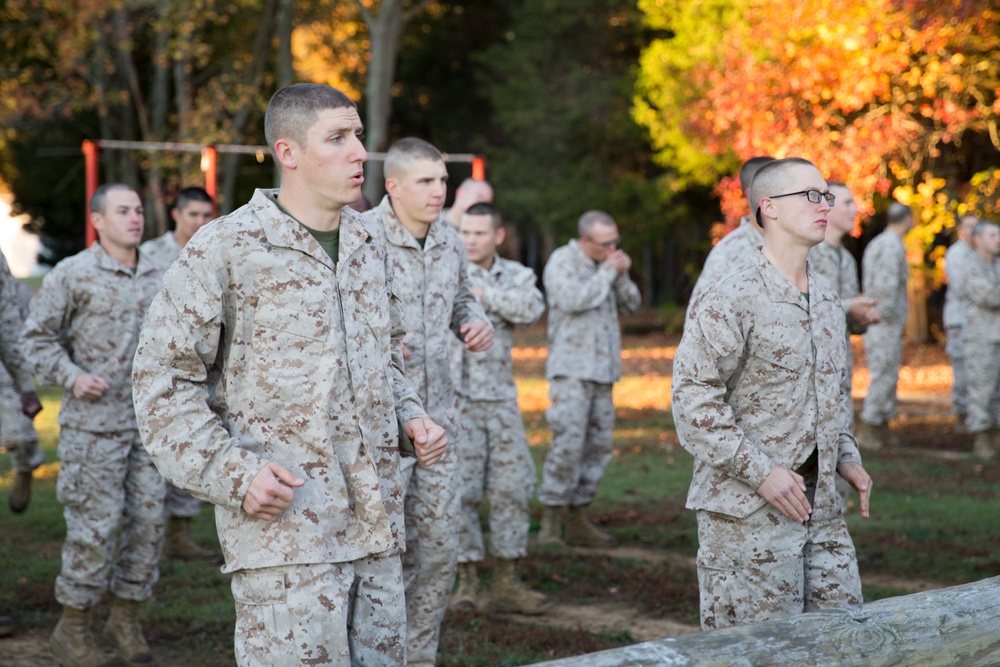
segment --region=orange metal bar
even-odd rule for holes
[[[82,149],[85,159],[85,187],[86,191],[85,202],[85,239],[86,247],[90,247],[97,239],[97,234],[90,217],[90,201],[98,186],[98,155],[100,147],[100,142],[85,139],[82,143]]]
[[[213,200],[213,217],[218,217],[217,176],[217,162],[218,152],[215,146],[207,146],[202,149],[201,169],[205,174],[205,190]]]
[[[485,180],[485,170],[486,160],[485,156],[477,155],[472,159],[472,178],[475,180]]]

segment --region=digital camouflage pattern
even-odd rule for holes
[[[406,341],[412,356],[405,363],[406,375],[416,388],[431,419],[444,428],[450,439],[461,440],[459,407],[452,366],[455,353],[452,346],[462,324],[488,318],[468,286],[466,251],[456,230],[441,218],[430,225],[423,249],[397,218],[387,195],[377,207],[366,212],[367,219],[385,230],[406,324]],[[408,547],[403,559],[407,617],[407,656],[410,665],[431,665],[435,663],[441,624],[454,581],[457,555],[459,502],[461,482],[458,476],[458,455],[453,446],[432,467],[416,467],[411,460],[403,461],[406,532]]]
[[[400,342],[403,334],[400,305],[382,232],[346,208],[341,214],[340,263],[335,266],[305,227],[281,212],[274,201],[275,190],[257,190],[248,204],[201,229],[169,271],[147,317],[136,358],[134,378],[139,425],[151,453],[167,480],[216,505],[216,524],[228,571],[298,564],[345,562],[404,549],[398,423],[425,416],[417,397],[403,377]],[[270,461],[276,461],[306,481],[284,514],[269,522],[252,519],[241,508],[252,478]]]
[[[139,251],[159,262],[164,268],[169,268],[179,256],[183,248],[177,241],[173,232],[169,231],[158,237],[146,241],[139,246]]]
[[[865,249],[862,260],[864,294],[877,301],[876,308],[883,320],[869,326],[864,338],[866,364],[870,374],[870,385],[859,417],[870,425],[886,424],[896,414],[896,389],[902,358],[902,338],[908,314],[907,297],[907,283],[909,272],[904,245],[900,235],[887,229],[874,238]]]
[[[689,300],[689,307],[701,293],[706,290],[719,279],[739,267],[750,257],[753,250],[759,250],[763,243],[763,236],[749,216],[743,216],[740,221],[740,225],[734,230],[719,240],[709,253],[691,293]]]
[[[11,273],[5,256],[0,251],[0,361],[13,381],[17,394],[34,390],[31,364],[25,357],[21,343],[21,334],[24,320],[22,316],[20,292],[17,280]]]
[[[989,263],[978,254],[974,254],[970,258],[959,285],[959,293],[965,307],[966,322],[962,329],[963,346],[977,361],[967,366],[968,390],[968,408],[966,424],[970,432],[977,433],[1000,427],[1000,258]]]
[[[959,286],[968,265],[976,254],[970,245],[961,239],[951,245],[945,254],[945,267],[948,285],[945,294],[945,301],[943,311],[943,322],[946,333],[946,352],[950,359],[953,371],[952,406],[953,412],[962,418],[968,413],[968,386],[962,330],[966,320],[965,307],[959,292]]]
[[[856,261],[851,253],[842,247],[835,247],[824,241],[813,247],[809,254],[809,261],[819,275],[823,276],[834,288],[838,294],[845,314],[846,364],[849,372],[845,376],[845,390],[850,394],[852,386],[853,353],[850,338],[850,334],[863,334],[867,328],[849,316],[851,301],[860,294],[857,266]]]
[[[835,488],[837,466],[861,459],[851,428],[851,397],[842,390],[845,365],[844,313],[834,288],[809,266],[809,301],[775,270],[760,251],[755,251],[744,266],[713,285],[690,308],[688,323],[674,359],[672,410],[680,442],[696,459],[686,507],[698,511],[700,542],[699,557],[703,625],[707,628],[804,609],[797,582],[819,567],[830,576],[806,592],[806,599],[830,595],[841,582],[860,592],[852,547],[843,522],[841,499]],[[812,463],[812,517],[805,527],[790,521],[777,522],[767,515],[775,513],[757,490],[776,465],[805,473]],[[824,551],[821,540],[830,533],[839,535],[836,549]],[[852,594],[831,600],[831,605],[861,602]],[[785,567],[771,572],[771,560]],[[787,575],[787,561],[799,574]]]
[[[406,664],[404,631],[406,625],[401,566],[398,558],[369,556],[352,562],[284,566],[237,571],[233,576],[232,589],[236,607],[236,656],[238,665],[284,667],[294,665],[349,667],[360,665],[376,667],[397,667]]]
[[[21,410],[20,393],[5,363],[0,362],[0,446],[6,448],[10,455],[12,467],[15,472],[30,472],[39,466],[44,459],[44,454],[38,447],[38,435],[32,420],[25,416]],[[28,313],[32,294],[25,285],[11,275],[5,259],[0,252],[0,307],[5,308],[3,328],[0,335],[8,339],[7,344],[13,343],[12,349],[16,352],[12,365],[26,372],[26,380],[30,382],[29,391],[35,391],[30,370],[21,350],[21,330]],[[16,313],[16,317],[11,317],[11,313]]]
[[[626,274],[620,276],[610,265],[595,262],[586,256],[575,239],[555,250],[546,264],[543,275],[549,310],[547,327],[548,347],[546,375],[549,380],[551,404],[546,414],[553,436],[543,467],[543,480],[538,492],[539,501],[546,506],[583,505],[592,500],[610,457],[614,412],[611,396],[612,386],[621,377],[621,337],[618,314],[630,314],[639,307],[641,299],[638,287]]]
[[[493,345],[487,351],[462,354],[463,436],[458,443],[460,474],[462,482],[461,506],[462,522],[459,535],[458,563],[481,562],[485,555],[478,508],[485,494],[489,504],[490,553],[501,560],[526,557],[530,521],[529,504],[535,487],[536,473],[526,438],[523,421],[517,402],[517,390],[512,371],[512,352],[516,325],[531,325],[544,313],[544,297],[536,285],[537,279],[533,271],[517,262],[495,256],[489,270],[470,262],[467,269],[470,285],[484,290],[480,300],[495,331]]]

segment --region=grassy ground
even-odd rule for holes
[[[642,638],[635,625],[606,623],[617,615],[690,625],[697,625],[697,589],[692,561],[697,548],[694,515],[683,508],[692,459],[677,443],[669,412],[669,377],[675,337],[626,337],[625,377],[614,393],[619,415],[614,454],[592,514],[623,542],[617,552],[538,550],[534,546],[521,568],[526,582],[550,595],[562,611],[595,610],[590,621],[554,623],[557,619],[524,619],[484,612],[447,615],[444,627],[439,664],[450,666],[520,665],[624,645]],[[940,373],[943,356],[936,347],[908,351],[900,423],[904,446],[865,456],[865,465],[876,481],[871,520],[864,521],[852,512],[849,522],[863,565],[866,600],[906,593],[923,579],[929,585],[958,584],[996,575],[1000,570],[1000,533],[995,529],[1000,510],[1000,464],[972,461],[970,438],[953,433]],[[47,666],[44,643],[60,612],[52,593],[65,526],[55,494],[58,391],[44,391],[45,409],[36,421],[46,455],[29,512],[17,517],[0,505],[0,614],[14,615],[20,625],[19,635],[0,641],[0,665]],[[143,618],[159,664],[192,667],[232,665],[233,609],[228,577],[211,566],[164,561],[154,597]],[[549,436],[543,413],[547,404],[542,333],[535,328],[522,337],[516,355],[521,403],[535,460],[540,468]],[[211,512],[206,506],[194,525],[199,542],[215,543]],[[6,497],[12,477],[6,456],[0,459],[0,497]],[[491,579],[492,564],[488,559],[481,574],[485,584]],[[541,509],[533,506],[534,531]],[[907,390],[922,398],[905,400]]]

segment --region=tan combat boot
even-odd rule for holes
[[[992,460],[996,455],[996,449],[992,441],[993,439],[989,431],[984,431],[976,433],[973,442],[973,453],[975,457],[986,460]]]
[[[516,560],[502,559],[497,559],[496,570],[491,588],[495,610],[499,612],[537,615],[545,613],[552,605],[551,601],[543,594],[532,590],[520,581],[516,573]]]
[[[24,512],[30,503],[31,493],[32,472],[17,472],[15,478],[8,500],[11,511],[18,514]]]
[[[64,606],[62,614],[49,641],[49,647],[59,663],[64,667],[108,667],[106,656],[98,650],[94,643],[89,627],[89,611]]]
[[[879,426],[872,425],[859,419],[856,423],[855,428],[855,433],[859,448],[870,451],[877,451],[883,449],[886,444],[884,440]]]
[[[190,533],[190,527],[191,519],[187,517],[170,517],[167,521],[164,549],[164,555],[168,557],[183,560],[219,561],[221,557],[219,553],[202,547],[192,540]]]
[[[599,529],[590,522],[586,512],[586,506],[571,506],[568,511],[565,526],[564,540],[567,545],[589,547],[608,547],[616,545],[619,541],[612,535]]]
[[[542,513],[541,523],[537,537],[537,542],[539,545],[562,546],[566,546],[562,536],[563,520],[566,508],[562,506],[543,506]]]
[[[476,564],[472,562],[457,564],[457,587],[450,599],[448,607],[449,611],[474,611],[479,589],[479,579]]]
[[[115,597],[111,607],[111,611],[104,629],[104,636],[115,645],[121,658],[128,667],[141,667],[153,664],[153,658],[148,645],[143,635],[139,620],[140,607],[144,603]]]

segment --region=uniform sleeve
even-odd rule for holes
[[[75,306],[70,277],[57,266],[45,278],[38,294],[32,301],[23,334],[23,351],[41,384],[57,385],[67,390],[71,390],[77,378],[88,371],[78,366],[73,360],[62,338],[62,333],[70,324],[75,311]]]
[[[223,321],[224,303],[228,272],[215,269],[212,256],[203,255],[193,262],[176,264],[167,274],[164,286],[152,303],[143,324],[133,367],[133,387],[136,416],[143,442],[163,476],[172,483],[211,503],[238,510],[254,477],[268,461],[241,447],[238,440],[230,435],[209,403],[217,368],[221,365],[220,350],[225,332]]]
[[[1000,291],[988,275],[977,266],[970,266],[962,273],[959,285],[959,296],[967,303],[973,304],[984,310],[1000,310]]]
[[[617,300],[617,306],[619,314],[627,315],[635,312],[641,304],[641,296],[637,285],[627,274],[620,274],[616,279],[614,284]]]
[[[850,392],[852,367],[845,363],[841,369],[840,400],[837,411],[838,422],[840,426],[838,437],[838,454],[837,465],[851,462],[862,463],[859,447],[853,432],[854,414],[853,400]]]
[[[574,269],[569,254],[562,253],[551,257],[543,272],[543,282],[551,308],[570,313],[580,313],[599,307],[608,297],[618,274],[611,266],[602,263],[592,275],[583,278]]]
[[[901,279],[897,272],[898,263],[889,245],[884,243],[872,244],[876,247],[870,247],[872,251],[863,257],[863,269],[864,293],[877,301],[876,309],[884,319],[891,320],[896,314],[891,309],[896,301],[896,295]]]
[[[692,308],[688,324],[674,358],[672,393],[672,412],[681,445],[699,460],[757,489],[776,466],[769,456],[752,443],[737,424],[733,410],[727,402],[727,384],[739,371],[746,341],[739,318],[727,300],[716,293],[708,292]]]
[[[492,328],[481,303],[471,291],[468,276],[468,261],[463,247],[459,242],[459,269],[456,278],[458,285],[452,311],[450,327],[456,336],[461,339],[460,329],[462,325],[479,320],[484,321]]]
[[[544,311],[545,306],[544,297],[536,284],[537,280],[534,271],[526,267],[519,267],[514,278],[510,284],[500,287],[484,284],[482,302],[487,311],[494,312],[506,321],[516,325],[530,325],[537,321]]]
[[[709,253],[692,290],[689,300],[689,304],[693,304],[697,298],[728,271],[734,268],[726,250],[726,246],[721,245],[726,239],[722,239]]]
[[[0,267],[0,360],[14,382],[16,388],[19,393],[34,391],[30,362],[25,358],[22,350],[21,337],[23,321],[21,316],[20,299],[18,292],[18,281],[10,274],[5,259]]]

